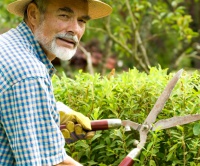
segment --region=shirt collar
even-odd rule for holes
[[[32,32],[25,22],[23,20],[18,26],[16,29],[20,32],[23,37],[27,40],[29,45],[31,46],[33,50],[36,54],[35,55],[46,67],[51,77],[55,72],[56,70],[51,62],[47,57],[47,56],[36,39],[35,38]]]

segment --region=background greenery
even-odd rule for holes
[[[69,79],[64,73],[60,78],[56,75],[53,79],[54,91],[56,99],[63,102],[68,105],[73,109],[82,112],[91,119],[99,119],[118,118],[123,120],[128,119],[141,124],[145,119],[168,82],[172,78],[173,73],[168,75],[166,70],[151,68],[149,74],[133,69],[118,75],[107,77],[102,77],[98,74],[92,75],[80,72],[75,79]],[[149,133],[147,143],[138,160],[136,165],[141,166],[166,166],[170,165],[177,166],[183,165],[186,166],[200,166],[200,121],[182,126],[178,126],[167,130],[153,132]],[[124,128],[104,131],[98,131],[93,139],[89,141],[80,141],[71,145],[66,145],[67,153],[85,165],[113,166],[117,166],[133,147],[134,139],[140,139],[137,131],[124,132]],[[159,115],[157,119],[164,119],[177,116],[200,113],[200,83],[200,76],[196,71],[191,74],[184,72],[181,78],[172,93],[163,110]]]
[[[92,29],[93,31],[88,30],[86,38],[90,35],[93,36],[96,31],[96,36],[100,36],[103,42],[105,40],[104,51],[108,47],[110,47],[108,53],[114,53],[123,60],[126,65],[131,68],[134,66],[147,72],[149,66],[153,66],[159,64],[163,67],[168,67],[172,70],[182,66],[187,67],[195,67],[195,61],[199,61],[198,53],[199,49],[197,48],[199,40],[200,16],[200,1],[198,0],[145,0],[124,0],[119,2],[118,0],[107,0],[107,2],[113,6],[113,12],[110,17],[104,19],[104,21],[98,20],[89,24],[89,29]]]

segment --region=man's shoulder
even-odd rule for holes
[[[20,40],[21,37],[22,39],[22,37],[17,29],[11,28],[13,29],[11,29],[4,33],[0,35],[0,43],[3,44],[12,44],[18,40],[16,39]]]
[[[3,61],[7,59],[16,57],[16,58],[21,55],[21,56],[26,52],[25,50],[26,46],[25,41],[18,31],[16,29],[12,29],[7,32],[1,35],[0,36],[0,51],[1,61]]]
[[[19,32],[18,32],[14,29],[15,30],[11,30],[4,34],[0,36],[0,72],[2,79],[3,80],[11,85],[21,80],[32,77],[41,77],[45,78],[47,77],[47,73],[46,68],[44,64],[40,62],[32,47],[30,43],[26,43],[28,42],[21,36]]]

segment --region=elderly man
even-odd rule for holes
[[[61,103],[59,106],[62,111],[62,117],[60,120],[58,110],[53,93],[51,81],[51,77],[55,70],[51,62],[56,57],[64,60],[68,60],[73,56],[76,51],[77,46],[84,33],[86,22],[91,19],[95,19],[104,17],[110,14],[112,10],[110,6],[98,0],[18,0],[8,5],[8,11],[16,15],[25,18],[16,29],[12,29],[6,33],[0,36],[0,93],[0,165],[5,166],[17,165],[22,166],[41,166],[64,165],[81,165],[66,154],[64,147],[65,141],[59,127],[60,123],[66,123],[72,119],[82,125],[85,130],[91,130],[90,120],[80,113],[71,110]],[[74,138],[70,139],[72,143]],[[78,134],[76,138],[79,139]]]

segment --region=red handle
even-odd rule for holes
[[[106,120],[93,120],[95,121],[91,121],[91,126],[93,131],[100,130],[105,130],[109,128],[108,125],[108,121]]]
[[[121,120],[119,119],[105,119],[101,120],[95,120],[91,121],[91,126],[93,131],[100,130],[105,130],[113,128],[119,128],[121,125]]]
[[[139,156],[141,149],[137,148],[134,148],[122,161],[119,165],[120,166],[133,166],[134,162],[134,159]]]
[[[134,160],[133,159],[129,157],[125,157],[119,165],[120,166],[133,166],[134,162]]]

